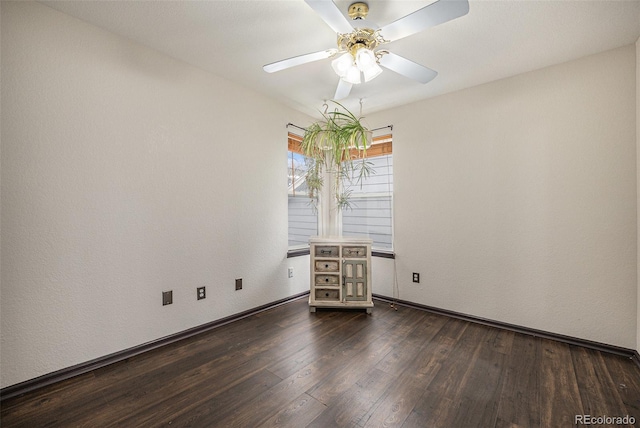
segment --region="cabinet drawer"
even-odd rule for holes
[[[315,249],[315,256],[318,257],[339,257],[339,253],[338,246],[316,246]]]
[[[324,285],[329,286],[338,286],[339,284],[339,275],[316,275],[315,278],[315,282],[316,286],[320,286]]]
[[[320,301],[339,301],[339,290],[335,289],[315,289],[315,300]]]
[[[339,265],[338,261],[328,260],[322,260],[320,261],[315,261],[315,271],[320,272],[338,272],[339,270]]]
[[[345,257],[358,257],[358,258],[367,256],[367,251],[366,247],[362,246],[345,246],[342,250],[342,256]]]

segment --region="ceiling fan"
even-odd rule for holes
[[[381,66],[421,83],[426,83],[437,77],[437,72],[386,50],[380,49],[376,50],[379,46],[411,35],[467,14],[469,10],[468,0],[439,0],[379,28],[365,19],[369,10],[368,4],[361,2],[352,3],[348,10],[351,22],[343,15],[332,0],[304,0],[337,34],[337,48],[302,55],[265,65],[263,69],[270,73],[315,61],[339,56],[332,61],[332,67],[336,73],[340,77],[334,98],[338,100],[346,98],[349,94],[353,85],[372,80],[382,72]]]

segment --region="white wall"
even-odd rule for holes
[[[395,289],[394,260],[389,258],[376,257],[372,257],[372,292],[375,294],[388,297],[398,297]]]
[[[7,386],[124,349],[308,290],[307,275],[287,279],[287,262],[286,123],[309,121],[306,117],[222,79],[33,2],[2,2],[1,41],[2,84],[1,245],[1,387]],[[161,291],[173,289],[173,306],[161,306]],[[196,301],[197,286],[207,286],[207,299]],[[234,278],[244,279],[244,291],[234,291]]]
[[[637,184],[637,199],[636,212],[638,223],[637,257],[637,281],[638,286],[637,293],[637,321],[636,332],[637,336],[636,345],[636,351],[640,351],[640,216],[638,216],[638,210],[640,206],[640,38],[636,43],[636,118],[636,150],[637,162],[636,166]]]
[[[636,178],[635,47],[629,46],[368,116],[368,122],[394,124],[395,248],[401,299],[477,316],[635,349],[637,324],[636,221]],[[411,272],[421,272],[421,284],[411,283]]]

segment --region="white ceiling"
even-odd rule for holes
[[[471,0],[468,15],[383,46],[389,50],[439,72],[438,77],[424,85],[387,70],[373,81],[355,86],[343,104],[357,113],[362,98],[365,114],[477,85],[633,43],[640,37],[640,0],[497,0]],[[281,59],[336,47],[336,35],[303,0],[111,1],[42,1],[46,5],[255,90],[305,113],[316,116],[324,101],[333,97],[338,79],[327,59],[271,74],[264,72],[261,66]],[[429,4],[432,0],[375,1],[367,1],[370,7],[369,20],[381,26]],[[352,0],[335,0],[336,5],[345,13]]]

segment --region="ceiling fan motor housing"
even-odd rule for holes
[[[348,14],[352,20],[362,19],[366,18],[367,14],[368,14],[369,8],[367,4],[363,2],[355,2],[350,5],[348,10]]]
[[[374,30],[370,28],[360,28],[356,27],[351,33],[338,33],[337,44],[340,52],[350,52],[355,59],[358,49],[365,48],[372,51],[380,44],[388,42],[380,34],[379,30]],[[352,20],[356,21],[365,19],[369,11],[368,3],[360,2],[356,2],[349,5],[348,13]]]

